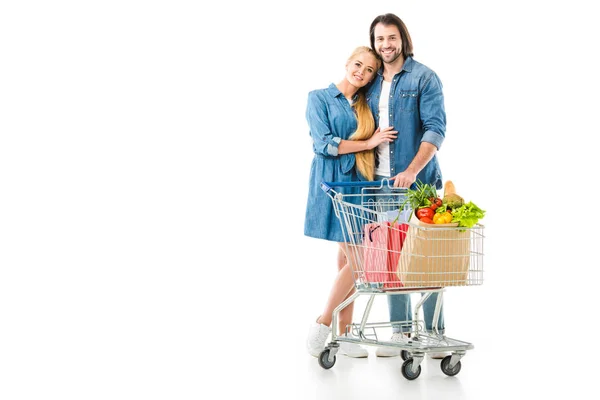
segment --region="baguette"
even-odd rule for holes
[[[456,190],[454,185],[452,181],[449,180],[445,182],[444,189],[444,197],[445,197],[451,194],[456,194]]]

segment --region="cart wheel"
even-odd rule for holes
[[[329,369],[333,367],[336,361],[336,356],[334,356],[332,361],[330,363],[329,360],[330,349],[324,349],[320,354],[318,360],[320,366],[325,369]]]
[[[460,361],[452,368],[449,367],[451,356],[449,355],[444,358],[441,362],[441,368],[442,372],[449,376],[454,376],[458,374],[460,372],[461,368],[461,363]]]
[[[421,367],[420,364],[417,370],[417,371],[413,373],[412,371],[412,367],[414,360],[410,358],[404,362],[402,366],[402,374],[405,378],[409,380],[413,380],[420,376],[421,371]]]
[[[411,353],[405,350],[402,350],[400,354],[401,358],[405,361],[411,358]]]

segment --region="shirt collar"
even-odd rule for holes
[[[336,97],[341,96],[345,98],[344,96],[334,83],[331,83],[327,89],[327,91],[331,96],[335,98]],[[355,102],[358,96],[358,93],[357,93],[353,96],[352,100],[353,104]]]
[[[403,64],[402,69],[401,71],[405,71],[408,73],[412,72],[412,70],[414,62],[413,58],[410,56],[406,58]],[[383,76],[383,64],[382,66],[378,71],[378,75]]]
[[[335,84],[333,83],[331,83],[328,88],[327,90],[329,94],[333,97],[336,97],[342,94]]]

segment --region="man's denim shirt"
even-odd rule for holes
[[[405,170],[418,152],[421,141],[432,143],[439,150],[445,137],[446,119],[441,81],[435,73],[427,67],[407,56],[401,71],[394,76],[390,89],[389,116],[390,125],[399,132],[397,138],[389,147],[392,177]],[[381,69],[367,90],[367,100],[375,119],[376,126],[379,126],[379,100],[383,78],[383,70]],[[443,185],[441,171],[435,155],[417,176],[418,181],[435,185],[437,189],[441,189]]]

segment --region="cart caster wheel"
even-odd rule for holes
[[[336,361],[336,356],[334,356],[332,361],[330,363],[329,360],[330,349],[324,349],[320,354],[318,358],[318,362],[321,367],[325,369],[329,369],[333,367]]]
[[[441,369],[443,373],[449,376],[454,376],[458,374],[460,372],[461,368],[461,363],[460,361],[452,368],[449,367],[451,356],[449,355],[444,358],[441,362]]]
[[[402,375],[408,380],[413,380],[419,377],[419,376],[421,372],[421,368],[420,364],[416,372],[412,372],[412,367],[414,360],[410,358],[404,362],[402,366]]]
[[[405,350],[402,350],[400,354],[401,358],[405,361],[411,358],[412,358],[411,353]]]

